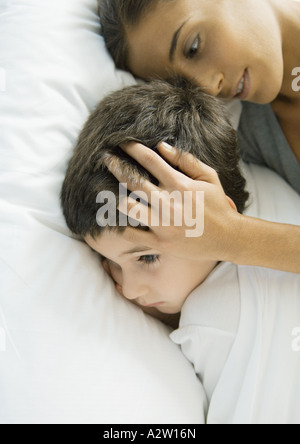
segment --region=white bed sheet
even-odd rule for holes
[[[67,229],[60,209],[59,194],[67,164],[83,124],[100,99],[108,92],[134,82],[131,75],[116,71],[100,37],[96,0],[0,0],[0,308],[0,423],[96,423],[100,424],[169,423],[203,423],[206,398],[191,366],[168,337],[169,330],[117,296],[111,282],[101,269],[98,258],[87,246],[73,239]]]

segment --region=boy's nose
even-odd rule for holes
[[[123,281],[122,290],[123,295],[126,299],[131,300],[136,300],[142,298],[143,298],[149,293],[149,289],[144,283],[140,283],[136,281],[137,280],[132,278],[128,281]]]

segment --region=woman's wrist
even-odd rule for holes
[[[228,241],[228,247],[225,253],[225,260],[236,264],[243,265],[263,267],[300,274],[300,227],[284,224],[270,222],[243,215],[238,215],[236,219],[229,228],[227,237]]]
[[[244,248],[244,246],[246,235],[245,235],[247,223],[247,217],[240,214],[235,211],[227,221],[226,227],[224,231],[223,238],[224,242],[220,243],[220,247],[219,260],[226,262],[230,262],[241,265],[243,260],[242,257],[243,256],[242,251]]]

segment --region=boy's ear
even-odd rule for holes
[[[237,207],[233,200],[228,196],[226,196],[228,200],[230,205],[237,213],[237,210],[238,212]]]

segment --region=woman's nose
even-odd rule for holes
[[[209,94],[216,97],[220,94],[224,86],[224,76],[222,72],[218,71],[214,71],[212,72],[208,72],[204,75],[200,72],[195,72],[193,77],[190,72],[189,75],[184,75],[184,77],[188,78],[191,82],[201,87]]]
[[[224,84],[224,77],[222,73],[218,73],[220,74],[216,74],[215,77],[212,82],[212,93],[210,93],[214,96],[218,96],[221,92],[223,88]]]
[[[224,75],[221,73],[217,73],[210,76],[209,76],[201,82],[201,86],[204,88],[207,93],[215,97],[219,95],[220,95],[224,85]]]

